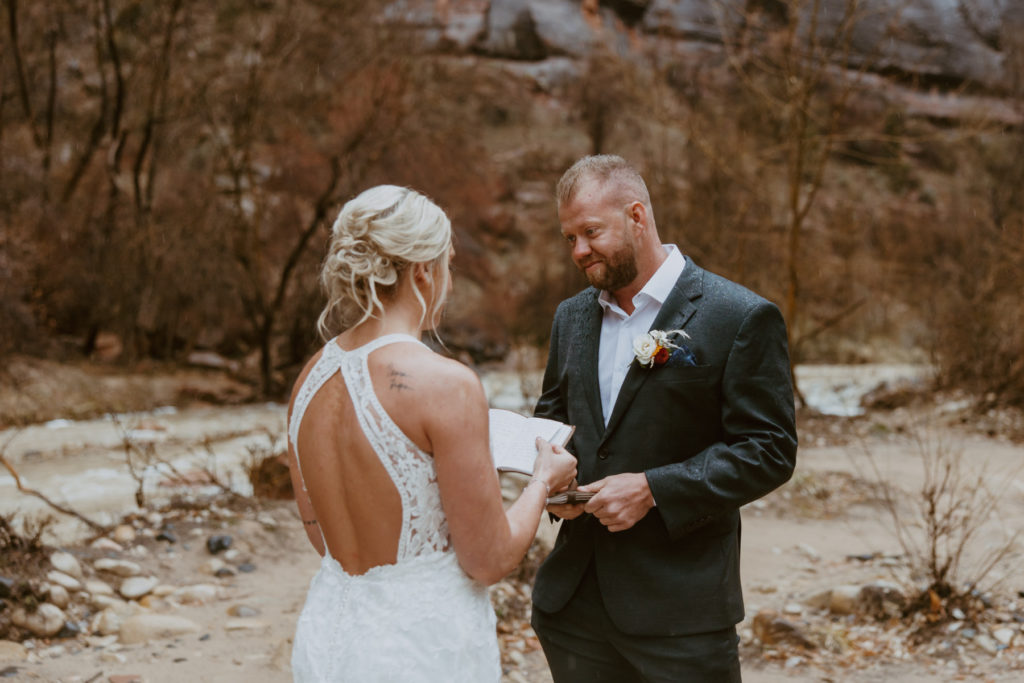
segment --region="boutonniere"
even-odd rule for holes
[[[636,361],[643,367],[652,368],[662,367],[677,349],[684,354],[684,360],[690,365],[696,365],[692,352],[683,344],[673,343],[669,338],[676,336],[685,339],[690,339],[689,335],[684,330],[671,330],[667,331],[655,330],[650,331],[637,337],[633,343],[633,349]]]

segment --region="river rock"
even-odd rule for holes
[[[28,650],[22,644],[12,641],[0,640],[0,663],[15,662],[24,661],[28,655]]]
[[[70,602],[70,596],[66,588],[58,584],[50,584],[47,589],[47,601],[62,609],[66,608]]]
[[[90,624],[90,632],[106,636],[120,633],[121,625],[121,618],[113,609],[105,609],[94,616]]]
[[[211,536],[207,539],[206,546],[209,553],[214,555],[228,549],[232,545],[233,539],[230,535],[225,535],[224,534]]]
[[[991,637],[985,634],[980,634],[975,639],[975,643],[982,649],[990,654],[996,654],[999,649],[997,641]]]
[[[79,560],[69,553],[59,551],[53,553],[50,557],[50,564],[57,570],[80,581],[83,577],[83,573]]]
[[[88,602],[93,609],[100,610],[111,608],[122,608],[126,603],[119,598],[112,595],[91,595]]]
[[[48,637],[56,635],[64,626],[65,616],[61,609],[49,603],[42,603],[35,611],[30,613],[19,606],[11,615],[11,620],[14,625],[31,631],[35,636]]]
[[[225,562],[219,558],[212,558],[202,564],[199,569],[202,573],[214,576],[222,569],[227,566]]]
[[[200,631],[200,625],[186,618],[171,615],[153,614],[140,614],[123,620],[120,627],[119,636],[122,643],[128,644],[141,643],[156,639],[175,637]]]
[[[177,537],[172,530],[168,529],[164,529],[159,532],[155,538],[157,540],[166,542],[170,544],[174,544],[177,543]]]
[[[227,613],[231,616],[236,617],[246,618],[258,616],[261,612],[257,609],[246,605],[234,605],[227,609]]]
[[[90,546],[91,548],[107,552],[123,552],[124,548],[114,540],[104,537],[102,537],[95,540]]]
[[[210,584],[196,584],[179,588],[172,593],[170,597],[178,602],[188,604],[201,604],[218,599],[219,591],[218,587]]]
[[[228,620],[225,625],[225,629],[229,631],[246,630],[252,630],[268,628],[272,625],[269,621],[247,618],[234,618]]]
[[[829,589],[811,594],[802,599],[803,604],[814,609],[828,609],[831,600],[832,590]]]
[[[127,599],[137,599],[147,594],[157,586],[159,580],[155,577],[150,576],[146,577],[132,577],[125,580],[119,588],[119,592],[121,596]]]
[[[115,593],[112,587],[104,581],[93,579],[84,581],[84,588],[89,594],[94,596],[99,595],[104,595],[113,596]]]
[[[47,573],[46,577],[49,582],[59,585],[70,591],[80,591],[83,587],[81,583],[76,579],[60,571],[52,570]]]
[[[127,577],[138,576],[142,571],[141,567],[137,563],[126,560],[122,560],[107,558],[100,558],[93,563],[93,567],[98,571],[111,573],[118,576]]]
[[[116,527],[113,532],[112,535],[114,541],[122,545],[130,544],[136,539],[136,531],[131,525],[121,524]]]
[[[1012,644],[1016,634],[1014,630],[1009,628],[1004,627],[993,630],[992,635],[998,643],[1008,647]]]
[[[150,553],[149,549],[144,545],[134,545],[125,552],[130,556],[139,558],[143,557],[147,557]]]

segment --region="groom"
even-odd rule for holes
[[[740,507],[777,488],[793,474],[797,445],[785,325],[777,306],[738,285],[701,269],[674,246],[660,243],[649,195],[642,177],[619,156],[602,155],[582,158],[563,175],[557,189],[559,220],[573,260],[593,286],[560,304],[555,315],[542,394],[535,413],[577,426],[570,448],[578,458],[580,490],[596,492],[589,503],[548,507],[564,520],[553,549],[535,578],[533,623],[557,683],[584,682],[677,681],[718,683],[741,680],[735,626],[744,617],[739,575]],[[635,345],[633,341],[650,331],[668,333]]]

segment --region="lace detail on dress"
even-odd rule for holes
[[[431,457],[416,446],[398,427],[384,409],[374,391],[368,365],[368,354],[388,344],[403,341],[419,341],[406,335],[387,335],[351,351],[343,351],[333,339],[327,345],[297,394],[289,427],[289,436],[298,461],[297,436],[303,415],[314,395],[332,375],[340,369],[361,427],[369,443],[387,471],[401,497],[403,518],[396,562],[428,553],[448,551],[450,547],[447,520],[443,512],[434,464]],[[300,463],[299,474],[305,490]]]

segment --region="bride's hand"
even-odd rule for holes
[[[537,441],[538,455],[534,470],[534,476],[546,483],[551,494],[561,491],[569,487],[577,475],[577,460],[573,455],[560,446],[556,446],[538,437]]]

